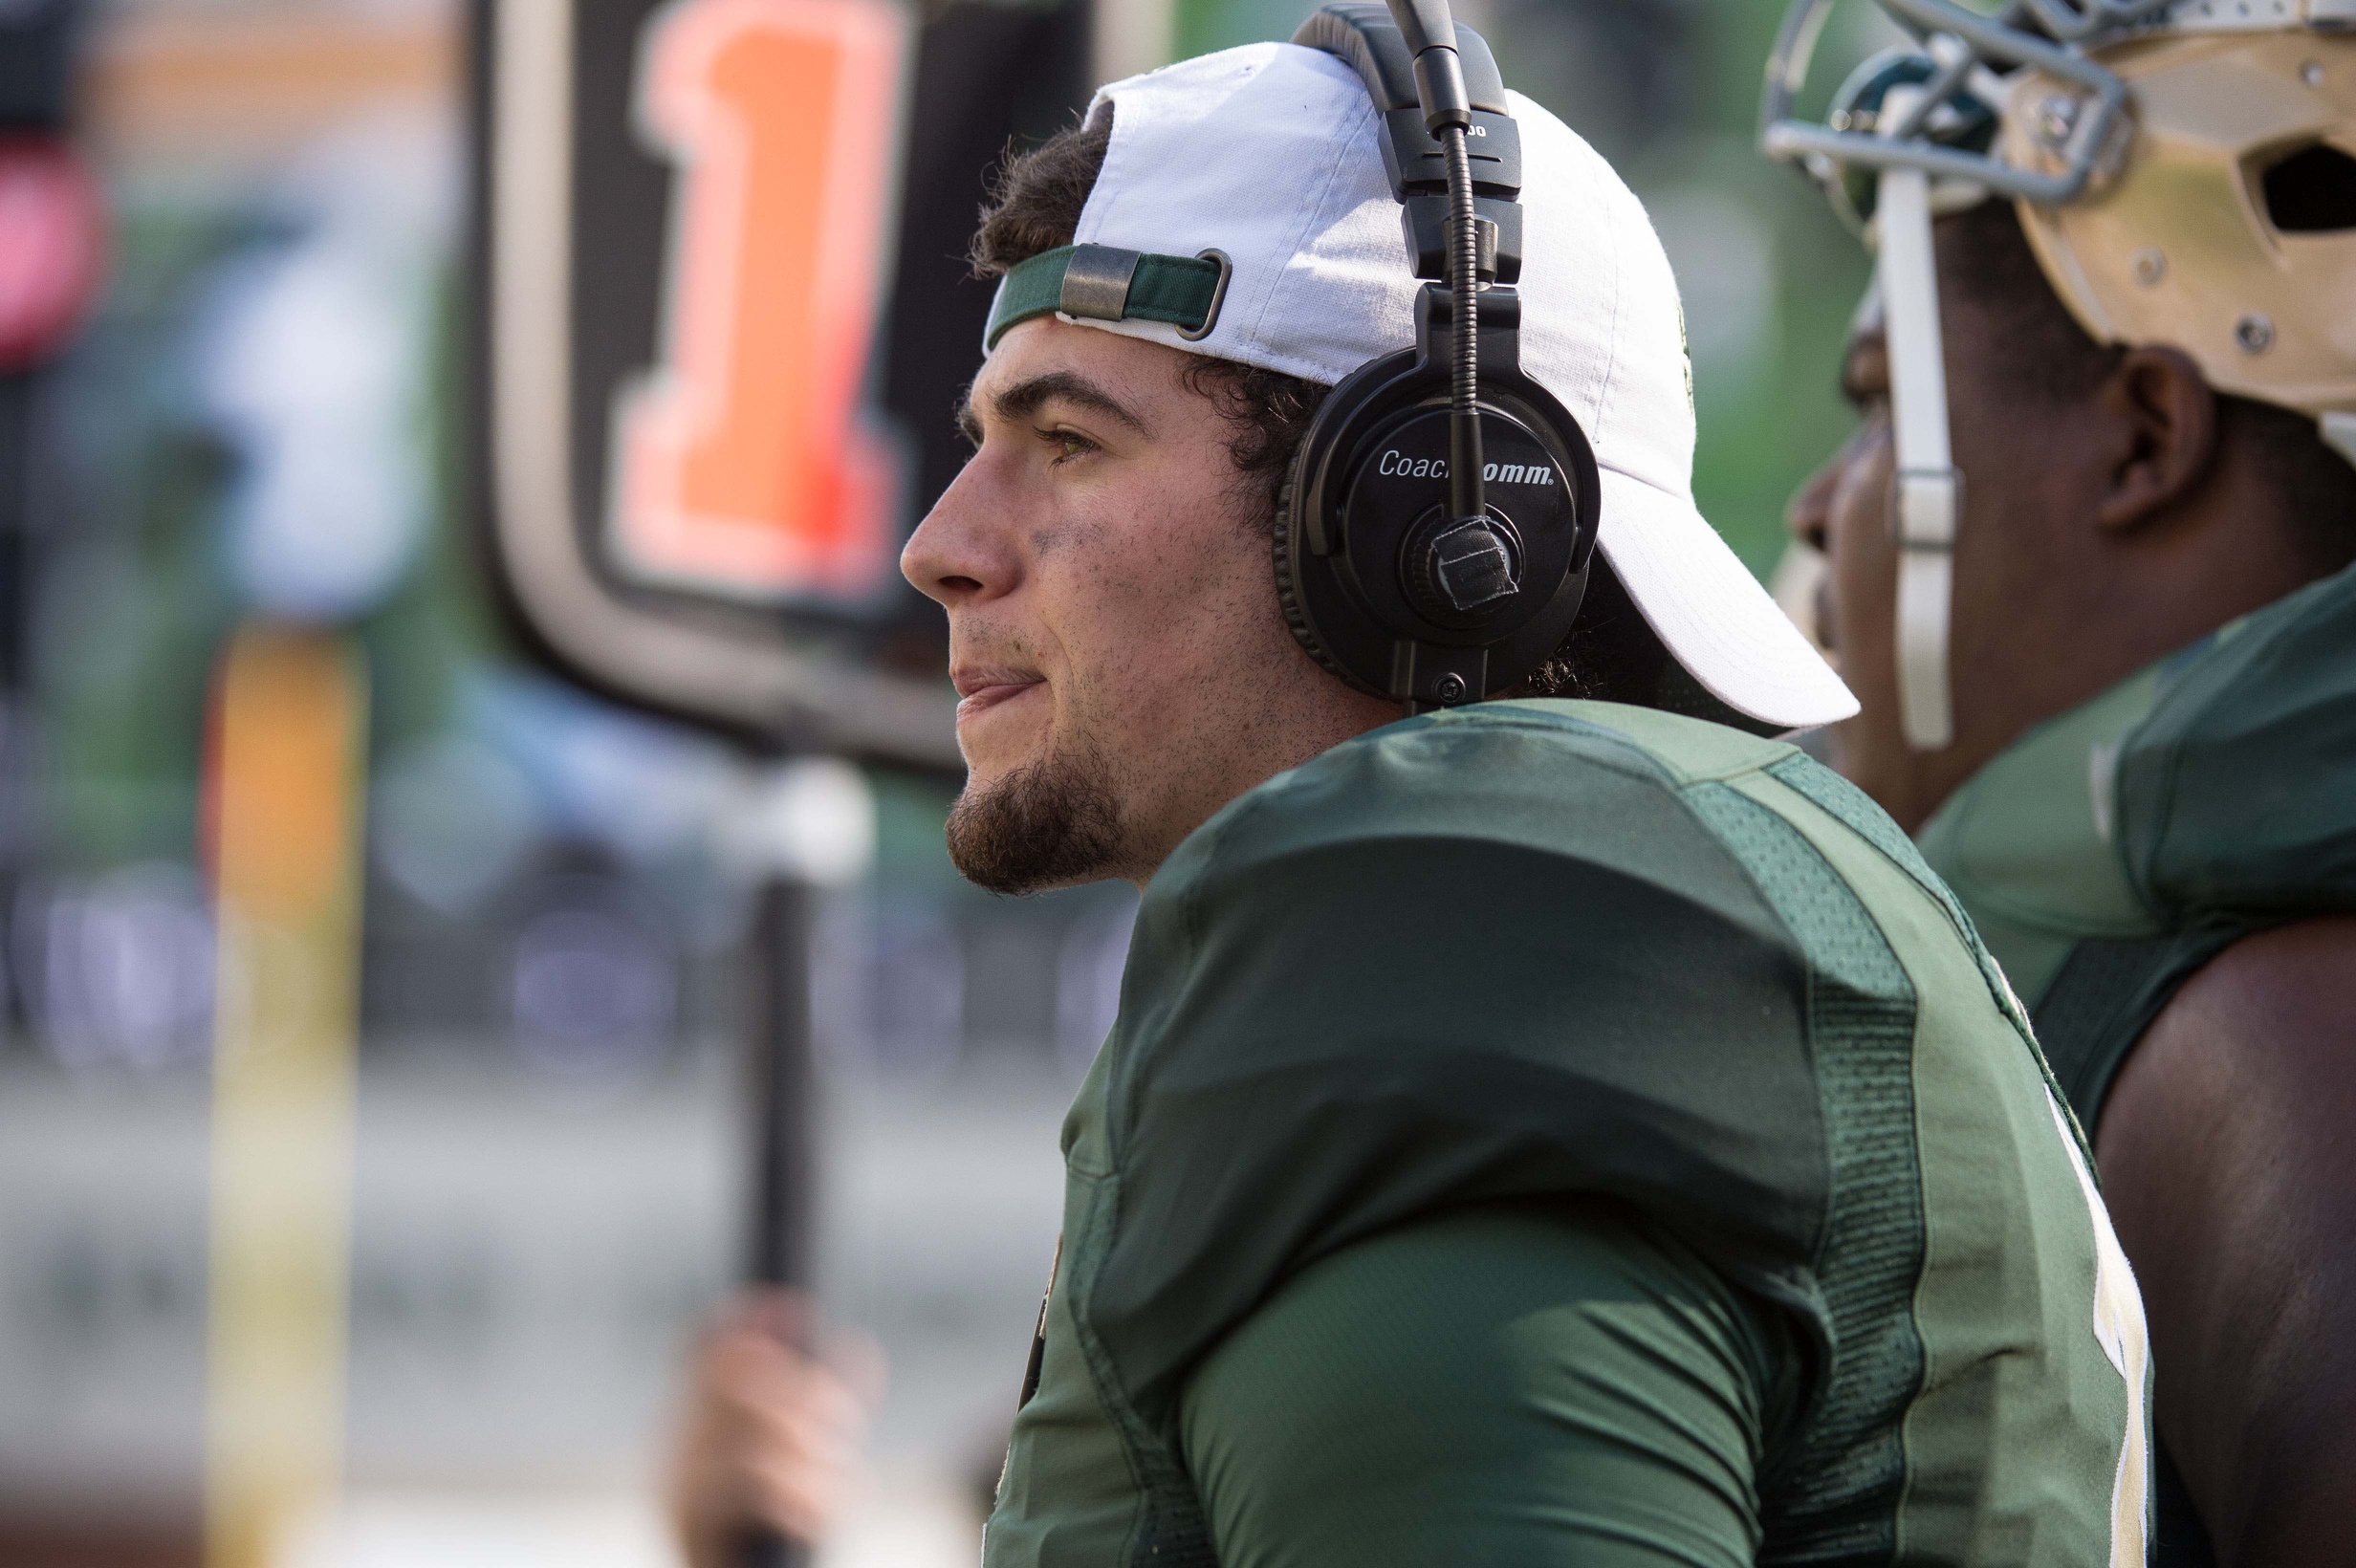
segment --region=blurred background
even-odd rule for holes
[[[873,239],[848,290],[876,321],[840,400],[859,437],[832,566],[625,528],[626,401],[655,368],[693,382],[696,324],[666,294],[694,209],[685,158],[644,101],[641,0],[0,0],[0,1565],[661,1565],[674,1560],[653,1493],[691,1328],[747,1266],[763,1050],[808,1048],[806,1267],[832,1318],[873,1333],[892,1361],[872,1499],[824,1560],[909,1566],[971,1560],[973,1475],[994,1470],[1055,1238],[1060,1115],[1111,1017],[1134,897],[1123,888],[996,901],[959,883],[940,846],[954,755],[939,744],[939,621],[887,575],[891,550],[960,461],[949,406],[971,369],[988,294],[956,259],[999,150],[1066,124],[1098,79],[1294,30],[1311,0],[939,0],[884,11],[876,123],[840,208]],[[1833,370],[1866,260],[1820,202],[1752,150],[1756,87],[1778,11],[1762,0],[1458,0],[1508,75],[1611,157],[1645,198],[1683,283],[1701,426],[1700,504],[1755,571],[1777,563],[1785,496],[1846,431]],[[622,615],[780,661],[886,681],[860,723],[770,727],[584,654],[534,595],[513,491],[537,450],[578,495],[550,525]],[[506,345],[536,297],[510,253],[566,282],[544,363]]]

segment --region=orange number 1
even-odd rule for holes
[[[611,537],[620,560],[636,577],[758,599],[865,597],[888,571],[896,488],[891,456],[862,416],[862,404],[893,190],[905,18],[893,0],[674,0],[650,19],[642,41],[637,108],[643,134],[677,165],[660,364],[616,396],[612,425]]]

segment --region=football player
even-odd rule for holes
[[[1292,42],[1231,50],[1103,88],[1084,122],[1012,165],[974,246],[1001,291],[964,417],[976,452],[905,548],[905,575],[948,610],[968,782],[949,823],[951,854],[970,879],[1007,894],[1118,877],[1144,888],[1118,1020],[1066,1122],[1064,1229],[983,1555],[987,1564],[1366,1568],[1445,1562],[2141,1564],[2147,1536],[2146,1353],[2138,1302],[2070,1122],[1997,970],[1902,834],[1856,790],[1772,734],[1846,716],[1853,702],[1693,508],[1693,427],[1674,280],[1642,208],[1610,168],[1558,119],[1498,84],[1484,45],[1404,4],[1328,7]]]
[[[1810,169],[1877,247],[1877,284],[1848,345],[1843,382],[1863,415],[1857,434],[1793,503],[1798,538],[1824,553],[1822,628],[1864,711],[1832,734],[1837,764],[1913,833],[2032,1010],[2043,1048],[2096,1146],[2105,1192],[2148,1301],[2157,1371],[2161,1561],[2252,1565],[2349,1561],[2356,1473],[2356,46],[2346,0],[2016,0],[1990,16],[1937,0],[1882,0],[1913,39],[1860,67],[1819,124],[1791,114],[1824,3],[1800,0],[1770,71],[1767,149]]]

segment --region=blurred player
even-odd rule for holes
[[[1901,834],[1852,787],[1764,733],[1845,716],[1854,704],[1700,516],[1690,496],[1693,430],[1674,280],[1641,207],[1609,167],[1550,113],[1501,87],[1478,40],[1406,5],[1328,7],[1291,43],[1211,54],[1103,89],[1085,121],[1014,165],[974,248],[1001,290],[965,417],[976,453],[908,543],[903,569],[948,610],[969,780],[949,825],[959,868],[1001,893],[1122,877],[1145,888],[1117,1023],[1066,1120],[1063,1236],[984,1550],[986,1564],[1378,1568],[1436,1563],[2143,1563],[2148,1479],[2141,1312],[2070,1124],[1997,973]],[[1530,647],[1494,629],[1563,601],[1567,494],[1602,528],[1576,625]],[[1465,437],[1476,379],[1485,456]]]
[[[2028,1003],[2054,1071],[2095,1140],[2106,1195],[2149,1305],[2161,1448],[2159,1557],[2176,1563],[2309,1564],[2356,1560],[2356,46],[2347,7],[2312,0],[2258,7],[2119,0],[2033,0],[1988,19],[1932,0],[1884,0],[1919,39],[1859,69],[1823,127],[1784,119],[1820,5],[1796,7],[1771,77],[1769,150],[1806,163],[1879,244],[1880,286],[1848,346],[1843,383],[1863,416],[1858,434],[1793,503],[1794,533],[1828,556],[1822,626],[1864,708],[1833,737],[1837,764],[1913,832]]]

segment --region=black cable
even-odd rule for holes
[[[1451,280],[1453,303],[1453,340],[1450,470],[1451,509],[1458,519],[1485,517],[1483,447],[1477,406],[1478,376],[1478,236],[1466,126],[1450,124],[1441,131],[1450,195]]]

